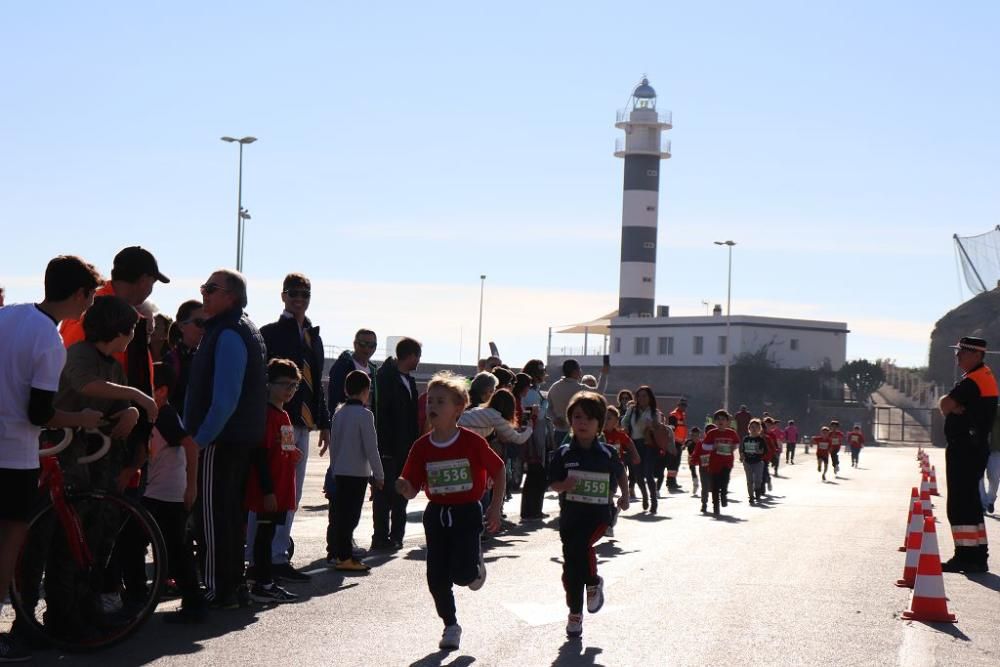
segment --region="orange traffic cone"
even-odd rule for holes
[[[920,496],[922,507],[924,517],[929,517],[933,518],[932,504],[930,498],[929,491],[921,491]]]
[[[901,552],[906,552],[909,539],[910,524],[914,514],[914,509],[918,510],[918,515],[922,517],[922,507],[920,503],[919,495],[917,487],[912,487],[910,499],[908,503],[908,513],[903,544],[897,549]],[[914,503],[917,503],[917,507],[914,507]]]
[[[929,491],[930,495],[935,496],[939,496],[936,479],[936,469],[932,465],[931,470],[929,477]]]
[[[925,456],[921,464],[921,474],[929,474],[930,468],[929,457]]]
[[[929,472],[927,473],[922,473],[921,477],[921,481],[919,489],[921,493],[926,492],[930,493]]]
[[[930,622],[955,622],[957,617],[949,612],[945,592],[935,527],[933,518],[925,517],[919,560],[909,609],[901,614],[902,619]]]
[[[921,512],[920,500],[915,500],[911,508],[911,519],[908,529],[907,545],[903,577],[896,582],[896,586],[902,587],[913,588],[917,571],[918,564],[920,560],[924,518]]]

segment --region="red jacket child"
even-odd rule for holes
[[[847,434],[847,442],[852,449],[859,449],[863,447],[865,442],[865,439],[860,429],[853,430]]]
[[[716,474],[725,469],[731,469],[734,464],[734,453],[738,448],[740,441],[737,432],[729,428],[719,428],[707,433],[701,446],[704,450],[707,445],[712,445],[709,462],[709,473]]]
[[[817,458],[828,458],[831,444],[829,434],[825,427],[823,431],[820,435],[813,436],[812,442],[816,447],[816,454]]]
[[[273,493],[276,500],[276,512],[288,512],[296,509],[296,492],[295,469],[301,454],[295,444],[293,427],[287,412],[269,403],[267,407],[267,415],[264,440],[258,449],[253,452],[252,459],[255,463],[251,467],[245,498],[246,509],[259,513],[269,512],[263,502],[264,496]]]

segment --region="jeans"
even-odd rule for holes
[[[288,552],[291,544],[290,531],[296,511],[289,511],[284,524],[275,526],[274,537],[272,543],[272,560],[274,564],[287,564],[289,561]],[[308,428],[300,426],[294,426],[294,434],[296,447],[302,452],[302,456],[296,467],[296,507],[300,503],[303,489],[306,467],[309,451],[309,442],[310,432]],[[256,514],[252,512],[248,515],[247,534],[247,541],[245,556],[249,562],[254,563],[254,547],[256,532]]]
[[[636,445],[639,452],[641,461],[641,473],[639,481],[643,499],[649,499],[650,503],[654,505],[657,503],[656,475],[658,464],[657,449],[645,446],[644,440],[637,440]]]
[[[786,443],[786,463],[794,462],[795,455],[796,443]]]
[[[985,478],[979,481],[980,496],[984,507],[993,504],[995,504],[1000,486],[1000,451],[992,451],[988,459]],[[984,479],[989,481],[988,489]]]
[[[763,461],[758,461],[754,463],[744,462],[744,469],[746,477],[749,499],[759,498],[761,494],[761,489],[764,483],[763,478],[765,465]]]

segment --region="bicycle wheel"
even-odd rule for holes
[[[156,608],[164,584],[167,562],[166,548],[158,526],[145,509],[123,497],[96,491],[67,495],[68,512],[62,518],[50,502],[40,508],[30,520],[28,534],[17,560],[11,588],[11,601],[17,615],[15,626],[18,631],[28,632],[45,642],[67,650],[91,650],[109,646],[125,639],[138,630]]]

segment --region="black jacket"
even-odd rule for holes
[[[304,325],[311,338],[311,351],[307,351],[299,332],[298,324],[293,317],[281,316],[278,321],[264,325],[260,331],[266,344],[268,360],[275,358],[289,359],[302,369],[306,353],[310,355],[309,363],[312,370],[313,386],[313,396],[309,407],[316,425],[321,430],[330,429],[330,416],[321,382],[323,368],[325,361],[325,353],[318,326],[313,327],[309,319],[305,318]],[[304,388],[301,386],[294,396],[284,407],[294,426],[305,426],[301,413]]]
[[[331,367],[329,372],[328,393],[328,405],[332,412],[336,410],[337,406],[347,400],[344,387],[345,381],[348,374],[356,369],[352,352],[348,350],[342,353]],[[374,383],[378,367],[370,359],[367,365],[369,375],[373,381],[372,392],[370,400],[373,410],[377,404],[377,388]]]
[[[263,439],[265,431],[267,400],[266,352],[264,340],[256,327],[240,309],[236,308],[213,317],[206,322],[205,335],[192,361],[189,384],[186,398],[185,421],[186,429],[193,435],[197,434],[212,403],[213,397],[216,346],[222,331],[232,330],[238,334],[247,350],[247,358],[238,405],[215,440],[217,444],[237,446],[248,449],[258,447]],[[198,443],[204,447],[212,443]]]
[[[415,380],[400,373],[395,358],[389,357],[376,373],[376,423],[380,455],[384,458],[398,459],[398,466],[402,466],[414,442],[418,437],[418,394]],[[409,393],[403,383],[405,379],[410,388]]]

